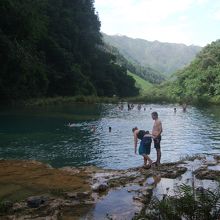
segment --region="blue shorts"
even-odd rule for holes
[[[142,155],[144,154],[149,155],[151,150],[151,144],[147,145],[143,145],[142,140],[139,147],[139,154]]]

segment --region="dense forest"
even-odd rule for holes
[[[194,60],[187,66],[181,70],[179,70],[166,80],[159,85],[149,90],[145,93],[145,97],[138,98],[139,101],[161,102],[165,101],[170,102],[177,102],[182,103],[182,102],[202,105],[210,103],[213,104],[220,104],[220,40],[216,40],[218,41],[213,42],[205,47],[199,52]]]
[[[173,94],[184,99],[189,101],[192,100],[196,100],[208,102],[212,101],[214,102],[220,102],[220,40],[216,40],[218,41],[213,42],[205,47],[196,57],[191,63],[188,67],[186,67],[182,70],[178,71],[173,77],[174,81],[170,84],[170,88]]]
[[[105,42],[117,48],[122,55],[127,59],[144,67],[150,68],[156,71],[164,74],[169,75],[182,68],[189,64],[195,57],[196,55],[202,48],[198,46],[187,46],[183,44],[169,43],[165,43],[157,41],[149,41],[141,39],[135,39],[124,36],[112,35],[112,36],[102,33]]]
[[[28,0],[0,0],[0,96],[1,100],[25,99],[35,97],[88,95],[109,96],[115,95],[123,97],[137,95],[139,90],[135,86],[135,82],[133,78],[127,75],[127,70],[122,66],[116,64],[115,57],[103,49],[102,37],[100,31],[100,22],[95,10],[93,0],[40,0],[36,1]]]

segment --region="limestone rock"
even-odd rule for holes
[[[105,183],[103,183],[99,184],[101,183],[97,183],[92,186],[92,190],[95,192],[103,192],[107,190],[108,189],[108,185]]]
[[[46,199],[44,197],[38,196],[35,196],[27,198],[27,206],[30,208],[38,208],[38,207],[46,202]]]

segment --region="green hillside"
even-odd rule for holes
[[[135,63],[130,60],[129,60],[122,55],[117,48],[106,43],[105,44],[105,50],[113,55],[116,59],[116,63],[124,67],[129,71],[137,75],[143,79],[153,84],[159,84],[164,81],[165,81],[167,77],[159,72],[149,67],[144,67],[137,63]]]
[[[119,49],[119,52],[127,59],[142,66],[146,67],[150,67],[159,72],[168,75],[186,66],[194,59],[196,55],[202,48],[198,46],[187,46],[183,44],[169,43],[164,43],[157,41],[153,41],[153,42],[141,39],[136,39],[130,38],[126,36],[122,36],[114,35],[112,36],[102,33],[105,42]]]
[[[187,100],[194,100],[210,102],[220,102],[220,39],[208,45],[198,54],[196,58],[189,66],[185,68],[181,71],[177,72],[174,77],[174,80],[171,85],[172,91],[176,96],[181,97]]]
[[[135,80],[136,81],[135,85],[139,88],[140,88],[140,95],[142,96],[147,94],[153,87],[153,85],[147,81],[143,79],[135,74],[134,74],[129,71],[128,70],[128,75],[132,76]]]

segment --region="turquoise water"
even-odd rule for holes
[[[143,162],[141,156],[134,154],[132,127],[137,126],[141,129],[151,130],[153,123],[151,116],[151,111],[157,111],[163,124],[163,134],[161,143],[162,149],[162,162],[176,161],[187,155],[193,155],[199,153],[205,153],[209,154],[214,153],[220,154],[220,107],[202,108],[188,107],[187,112],[183,112],[180,106],[168,105],[142,105],[142,109],[139,111],[136,104],[134,109],[130,111],[127,110],[127,104],[124,102],[124,109],[120,110],[117,105],[112,104],[94,105],[77,104],[64,106],[56,106],[36,108],[28,108],[22,109],[18,108],[10,109],[6,108],[0,110],[0,159],[33,159],[48,163],[55,167],[71,166],[94,165],[106,168],[121,169],[142,165]],[[155,150],[152,146],[151,153],[152,160],[155,160],[156,156]],[[108,126],[112,126],[112,132],[109,133]],[[172,111],[175,106],[177,108],[177,112]],[[97,129],[92,132],[92,125]],[[71,126],[67,126],[70,122]]]

